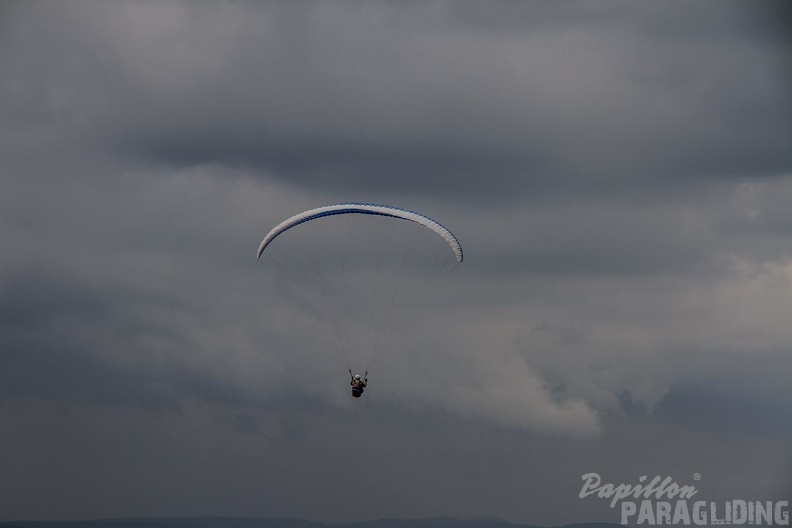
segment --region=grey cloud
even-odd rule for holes
[[[166,342],[174,338],[172,329],[157,325],[155,320],[133,319],[115,295],[100,291],[96,286],[64,273],[36,266],[5,274],[2,284],[1,333],[4,366],[1,387],[5,400],[43,399],[140,406],[152,410],[172,410],[181,406],[180,397],[174,393],[176,378],[163,379],[163,373],[147,372],[133,367],[137,362],[132,355],[138,353],[137,359],[156,355],[157,351],[149,349],[143,354],[138,350],[147,337]]]
[[[162,23],[149,24],[153,9],[137,3],[125,19],[115,17],[112,9],[88,3],[67,17],[105,45],[90,46],[67,25],[52,27],[48,44],[32,52],[44,63],[55,66],[55,80],[43,93],[29,64],[11,60],[8,71],[14,97],[31,97],[30,111],[47,108],[67,124],[135,157],[180,165],[221,162],[266,169],[290,181],[330,188],[351,188],[458,196],[474,192],[480,197],[521,196],[528,186],[564,186],[566,179],[601,182],[774,175],[790,166],[785,111],[790,103],[762,39],[732,45],[697,27],[723,24],[730,35],[741,12],[732,5],[713,20],[708,11],[694,13],[671,42],[651,32],[640,37],[616,20],[608,31],[585,31],[576,20],[594,12],[609,20],[619,8],[544,9],[570,24],[550,31],[498,34],[469,27],[462,31],[432,31],[450,24],[442,8],[398,9],[387,3],[352,10],[344,3],[308,4],[283,9],[245,4],[187,10],[184,4],[172,3]],[[629,11],[641,27],[674,20],[673,10]],[[33,11],[20,25],[48,26],[50,21]],[[626,49],[620,41],[636,37],[646,41]],[[31,47],[32,38],[19,36],[17,41]],[[351,22],[356,31],[338,31]],[[80,75],[98,68],[99,76]]]
[[[790,294],[790,100],[784,62],[788,38],[773,30],[772,9],[741,2],[636,4],[619,3],[267,3],[4,3],[0,24],[0,348],[0,418],[8,456],[2,464],[3,518],[205,514],[298,515],[325,520],[432,515],[494,515],[545,525],[595,519],[617,520],[605,503],[577,499],[581,474],[595,469],[615,483],[653,472],[683,480],[699,470],[709,497],[772,497],[789,489],[788,398]],[[349,200],[385,202],[428,213],[452,229],[465,247],[466,262],[434,284],[375,371],[364,399],[349,399],[346,373],[288,284],[254,261],[257,242],[277,222],[309,207]],[[372,485],[346,486],[347,474],[361,467]]]
[[[744,375],[739,377],[728,374],[712,382],[698,380],[672,387],[656,411],[659,418],[683,425],[692,429],[705,429],[720,434],[737,433],[748,430],[767,432],[787,437],[792,429],[792,424],[786,411],[791,404],[774,381],[760,376],[756,379]],[[722,369],[714,360],[711,365],[713,370]],[[739,395],[735,393],[734,386],[741,386]]]

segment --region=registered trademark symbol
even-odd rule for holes
[[[699,473],[694,473],[693,478],[697,481],[701,479],[701,474]]]

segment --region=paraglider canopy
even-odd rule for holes
[[[267,246],[277,237],[284,232],[303,223],[328,216],[350,214],[365,214],[382,216],[411,221],[424,226],[435,232],[447,241],[455,255],[457,262],[462,262],[463,256],[461,245],[454,235],[442,225],[428,217],[416,212],[391,206],[350,202],[312,209],[293,216],[272,229],[262,241],[257,252],[257,259],[260,258]]]

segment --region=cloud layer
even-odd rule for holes
[[[792,163],[788,57],[789,41],[776,25],[785,11],[743,2],[637,5],[620,2],[544,4],[283,2],[259,3],[128,2],[122,5],[81,1],[72,3],[10,2],[0,6],[0,262],[0,406],[10,458],[2,462],[3,519],[202,514],[300,515],[325,520],[421,515],[496,515],[526,522],[554,524],[612,517],[611,510],[577,499],[579,476],[593,469],[630,483],[646,472],[712,475],[707,488],[714,497],[770,499],[788,492],[792,319]],[[428,213],[453,230],[465,248],[466,262],[431,285],[382,357],[363,402],[350,401],[343,367],[327,349],[324,335],[284,283],[255,263],[254,252],[262,236],[279,221],[309,207],[350,200],[389,203]],[[364,468],[373,485],[355,491],[338,485],[351,468]],[[40,505],[41,494],[61,497]]]

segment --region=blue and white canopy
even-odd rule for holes
[[[305,222],[332,215],[359,214],[377,215],[410,221],[421,225],[433,231],[442,237],[448,243],[456,258],[457,262],[462,262],[463,256],[461,245],[455,236],[445,227],[431,218],[416,212],[400,208],[378,204],[352,203],[344,203],[312,209],[298,214],[284,221],[271,230],[262,241],[257,252],[257,259],[259,259],[266,248],[273,240],[286,231]]]

